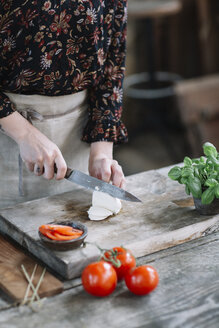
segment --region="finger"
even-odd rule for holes
[[[96,171],[98,170],[90,172],[89,172],[91,176],[96,178],[100,180],[104,180],[102,178],[102,172],[100,171]]]
[[[105,159],[102,160],[100,171],[101,170],[98,174],[100,177],[100,179],[106,182],[110,182],[111,176],[111,160]]]
[[[27,169],[31,172],[35,171],[34,170],[34,163],[32,163],[24,162]]]
[[[55,160],[55,164],[57,168],[56,180],[59,180],[64,179],[67,169],[67,165],[62,155],[60,154]]]
[[[39,163],[35,163],[37,164],[34,164],[34,174],[38,176],[41,176],[43,173],[44,167],[43,169],[43,164]]]
[[[126,179],[125,178],[121,181],[120,188],[125,189],[126,187]]]
[[[124,180],[124,176],[123,171],[120,165],[116,162],[114,162],[111,167],[112,169],[112,181],[113,185],[118,186],[116,187],[120,187]]]
[[[43,173],[44,178],[49,180],[53,179],[54,175],[54,163],[50,162],[52,163],[45,162],[44,165],[44,175]]]
[[[90,175],[93,177],[98,178],[96,179],[100,179],[102,178],[101,169],[100,167],[96,168],[98,167],[92,166],[89,164],[88,170]]]

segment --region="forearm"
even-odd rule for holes
[[[57,167],[57,172],[56,179],[59,180],[64,178],[66,172],[67,166],[59,148],[42,133],[36,128],[27,121],[22,115],[17,112],[15,112],[5,117],[0,119],[0,124],[5,133],[10,137],[18,144],[21,157],[28,169],[33,172],[34,171],[36,175],[41,175],[43,174],[46,179],[52,179],[54,176],[54,163]]]
[[[24,139],[26,134],[34,128],[22,115],[17,112],[14,112],[8,116],[0,119],[0,124],[5,133],[10,137],[16,142],[18,143],[23,139]]]
[[[95,142],[91,143],[90,154],[90,158],[99,157],[99,156],[104,157],[111,159],[113,158],[113,142],[103,141],[97,141],[99,142]]]
[[[89,171],[90,175],[108,182],[112,181],[113,184],[119,187],[125,187],[125,180],[123,172],[121,167],[117,161],[113,160],[113,142],[105,141],[99,141],[91,144],[89,163]]]

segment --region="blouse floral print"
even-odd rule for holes
[[[89,142],[105,140],[120,143],[127,140],[127,131],[121,120],[124,72],[125,68],[126,44],[127,9],[126,0],[32,0],[0,0],[0,118],[10,115],[16,109],[4,92],[53,96],[71,94],[86,89],[88,90],[88,120],[81,140]]]

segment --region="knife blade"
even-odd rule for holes
[[[68,168],[65,177],[68,181],[75,183],[84,187],[88,189],[93,190],[100,191],[108,194],[116,198],[118,198],[127,201],[136,202],[140,202],[142,201],[130,193],[124,190],[109,183],[105,182],[101,180],[88,175],[80,171]]]

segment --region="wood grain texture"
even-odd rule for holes
[[[182,6],[181,2],[178,0],[130,0],[128,8],[130,17],[139,18],[152,18],[165,17],[176,14],[181,10]]]
[[[199,123],[202,120],[212,120],[216,118],[218,114],[219,108],[218,102],[219,74],[212,74],[206,76],[197,78],[189,79],[177,82],[175,88],[176,94],[178,98],[180,107],[181,113],[182,118],[185,124]]]
[[[191,157],[199,157],[203,152],[202,145],[207,140],[211,141],[218,150],[219,144],[219,131],[218,127],[219,123],[218,115],[219,111],[219,96],[218,92],[219,86],[219,74],[211,74],[196,78],[184,80],[176,83],[175,89],[177,102],[177,106],[180,112],[181,119],[186,129],[187,138],[191,148]],[[206,4],[206,1],[198,1],[200,5]]]
[[[202,71],[204,75],[213,73],[218,70],[215,69],[215,64],[217,61],[218,37],[217,33],[218,25],[214,16],[214,1],[203,0],[201,1],[196,0],[196,3],[199,21],[199,32],[200,52],[200,56],[202,64],[203,69]]]
[[[155,171],[147,171],[127,178],[127,189],[142,200],[141,204],[137,203],[123,202],[123,208],[119,214],[102,221],[89,221],[87,211],[91,203],[92,192],[81,189],[59,195],[25,203],[0,211],[0,229],[26,248],[51,268],[65,278],[69,279],[80,276],[82,269],[90,262],[99,257],[99,252],[95,246],[90,244],[83,248],[65,252],[54,251],[45,247],[39,239],[38,232],[38,227],[42,224],[54,221],[71,219],[87,225],[88,231],[87,241],[97,244],[103,248],[110,248],[114,246],[123,245],[133,250],[134,254],[138,257],[164,249],[213,232],[219,230],[219,216],[200,216],[195,210],[193,206],[183,207],[176,204],[176,200],[187,198],[183,186],[167,178],[168,167]]]
[[[131,328],[214,328],[218,327],[219,319],[219,234],[217,233],[186,244],[177,246],[139,259],[137,264],[144,264],[148,263],[156,268],[161,278],[157,289],[147,296],[139,297],[132,294],[128,291],[123,282],[118,285],[114,293],[105,298],[97,298],[87,294],[80,286],[67,290],[61,294],[46,300],[43,308],[37,313],[33,313],[29,308],[22,308],[22,316],[17,308],[12,309],[2,312],[0,316],[0,328],[21,328],[25,327],[34,328],[39,326],[45,328],[57,328],[61,326],[67,328],[79,328],[83,327],[90,328],[103,327],[118,328],[122,327]]]
[[[0,287],[12,300],[20,302],[24,298],[28,283],[21,269],[21,265],[23,265],[31,277],[36,262],[26,255],[23,252],[1,236],[0,237]],[[47,271],[37,294],[41,297],[39,298],[54,295],[61,292],[63,289],[63,283],[57,279],[52,275]],[[36,286],[39,280],[43,270],[42,266],[38,265],[36,271],[35,276],[33,281],[33,285]],[[31,288],[28,296],[31,297],[33,293]]]

